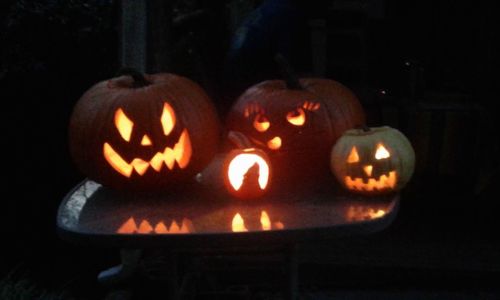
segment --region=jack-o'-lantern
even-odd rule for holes
[[[228,136],[231,141],[239,147],[239,149],[233,149],[227,154],[222,165],[222,175],[226,189],[230,194],[238,198],[250,199],[251,198],[257,198],[263,195],[269,190],[271,181],[271,164],[266,153],[259,149],[253,148],[245,136],[237,132],[231,131]]]
[[[270,80],[259,83],[246,90],[237,100],[230,111],[227,118],[227,126],[229,130],[239,131],[248,137],[255,146],[266,150],[274,164],[277,171],[281,171],[285,174],[296,172],[302,174],[305,169],[314,170],[323,169],[328,172],[329,152],[337,139],[345,130],[363,125],[365,121],[364,111],[359,101],[353,92],[340,83],[330,79],[312,78],[296,79],[288,68],[286,74],[291,75],[284,80]],[[283,64],[283,60],[277,60]]]
[[[227,156],[222,169],[223,171],[224,182],[227,190],[234,196],[241,198],[256,198],[262,196],[268,191],[270,186],[271,172],[270,163],[268,157],[264,151],[254,148],[247,148],[245,149],[236,149],[231,151]]]
[[[162,189],[171,184],[191,177],[203,168],[210,160],[216,152],[219,136],[219,126],[215,109],[210,99],[201,87],[189,79],[172,74],[145,75],[132,71],[127,75],[100,82],[88,90],[78,101],[71,116],[69,131],[70,150],[74,161],[79,169],[90,178],[111,188],[142,190],[146,191]]]
[[[398,130],[387,126],[382,127],[364,128],[347,130],[337,142],[332,149],[331,156],[331,169],[333,173],[342,185],[350,191],[367,195],[374,195],[394,192],[399,190],[405,186],[413,174],[415,162],[415,154],[412,146],[408,139]]]

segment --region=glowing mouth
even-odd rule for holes
[[[186,129],[184,129],[178,141],[173,148],[166,147],[164,151],[156,153],[149,162],[139,158],[135,158],[129,163],[124,160],[108,143],[104,143],[103,148],[104,157],[111,166],[118,172],[126,177],[130,177],[134,169],[138,174],[143,175],[147,170],[151,166],[156,172],[160,172],[164,163],[168,168],[169,170],[173,170],[176,162],[181,169],[184,169],[189,163],[192,153],[192,149],[189,135]]]
[[[274,150],[279,150],[281,148],[282,142],[281,138],[277,136],[267,142],[267,145],[269,149]]]
[[[260,146],[270,148],[268,149],[275,150],[275,151],[280,149],[282,145],[282,139],[279,137],[274,137],[274,138],[270,140],[266,143],[260,141],[254,138],[250,138],[253,143]]]
[[[368,191],[388,189],[389,188],[394,189],[397,181],[396,175],[396,171],[390,171],[389,176],[385,175],[381,175],[378,179],[372,178],[368,178],[368,182],[364,182],[362,178],[357,178],[353,179],[349,176],[345,176],[345,182],[346,186],[350,189],[362,191]]]

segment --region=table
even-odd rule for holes
[[[100,273],[98,277],[100,282],[112,285],[127,280],[136,272],[146,249],[165,249],[168,253],[168,268],[172,270],[169,288],[172,298],[181,298],[183,291],[177,277],[175,254],[183,251],[194,255],[202,253],[227,253],[281,251],[289,267],[289,298],[295,299],[298,279],[296,247],[300,243],[360,234],[368,234],[378,232],[389,226],[396,216],[399,205],[399,194],[374,197],[357,196],[344,192],[333,185],[321,185],[305,191],[273,194],[262,199],[245,201],[233,199],[223,191],[211,188],[194,181],[162,194],[129,193],[108,189],[91,180],[84,180],[68,193],[61,203],[57,214],[57,227],[59,235],[65,240],[78,244],[120,248],[122,264]]]

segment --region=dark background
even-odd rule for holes
[[[172,1],[174,19],[201,9],[204,13],[172,27],[166,71],[190,77],[205,88],[216,104],[222,119],[237,95],[250,85],[279,75],[272,62],[273,52],[284,52],[300,75],[328,77],[342,82],[356,93],[367,110],[369,125],[389,125],[399,128],[411,139],[417,153],[417,167],[414,179],[404,191],[400,214],[388,230],[374,237],[341,241],[341,245],[304,245],[302,270],[307,284],[339,289],[407,290],[440,291],[469,295],[499,292],[495,278],[500,278],[500,223],[496,206],[499,177],[499,143],[494,105],[497,100],[498,74],[498,29],[493,28],[498,11],[487,1],[316,1],[194,1]],[[0,225],[3,238],[0,262],[1,288],[6,289],[10,283],[27,278],[39,289],[57,293],[62,290],[77,297],[93,299],[103,291],[94,283],[97,272],[118,262],[116,249],[96,249],[72,245],[59,239],[55,227],[56,210],[64,195],[84,177],[72,164],[67,147],[67,127],[72,107],[85,90],[95,83],[114,76],[120,65],[119,57],[120,26],[119,1],[36,0],[2,2],[0,96],[3,100],[4,140],[4,192]],[[319,278],[314,276],[320,269],[330,275]],[[318,31],[327,42],[317,38]]]

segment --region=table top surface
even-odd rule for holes
[[[399,208],[399,194],[373,197],[360,196],[342,192],[330,186],[320,186],[302,193],[298,192],[271,195],[258,200],[237,200],[220,191],[208,189],[194,182],[172,192],[160,194],[141,194],[111,190],[91,180],[84,180],[65,196],[60,205],[57,217],[57,229],[62,238],[76,243],[118,247],[147,247],[170,246],[195,247],[200,245],[211,246],[251,244],[266,242],[281,243],[293,243],[358,234],[367,234],[381,231],[391,224]]]

